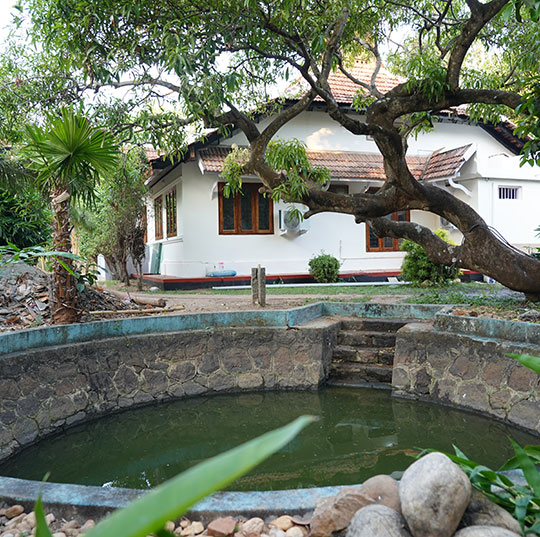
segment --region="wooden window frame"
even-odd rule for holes
[[[258,200],[260,183],[243,183],[242,187],[244,196],[248,195],[251,197],[252,217],[252,230],[241,230],[241,201],[242,195],[234,195],[233,199],[234,203],[233,207],[234,215],[234,230],[225,230],[223,223],[223,198],[224,200],[223,190],[225,183],[219,182],[218,187],[219,215],[219,235],[269,235],[274,234],[274,220],[273,201],[268,195],[269,209],[269,229],[259,230],[259,205]]]
[[[162,194],[154,199],[154,234],[155,240],[159,240],[163,239],[163,199]]]
[[[392,238],[392,248],[384,247],[384,237],[378,238],[378,242],[379,246],[376,248],[372,248],[370,245],[370,226],[366,222],[366,252],[391,252],[400,251],[399,242],[400,239]],[[398,221],[398,211],[392,212],[392,221]],[[399,211],[400,212],[406,212],[406,221],[410,222],[410,211],[408,210],[406,211]]]
[[[177,220],[177,204],[176,187],[175,186],[165,194],[165,203],[166,225],[166,232],[167,238],[173,237],[177,236],[178,229]]]

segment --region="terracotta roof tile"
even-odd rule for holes
[[[453,177],[458,172],[465,162],[465,156],[472,144],[468,144],[468,145],[443,152],[437,151],[432,154],[430,158],[426,169],[421,179],[427,180],[446,177]]]
[[[385,179],[382,156],[376,153],[368,153],[333,151],[315,151],[307,150],[308,158],[314,166],[323,166],[329,169],[333,179],[362,179],[381,180]],[[409,168],[416,179],[434,179],[455,176],[465,161],[464,157],[470,145],[443,152],[437,152],[428,157],[416,157],[412,156],[407,158]],[[199,150],[202,168],[207,173],[221,173],[225,157],[230,151],[230,147],[212,146]]]
[[[355,95],[358,91],[362,92],[362,87],[356,84],[338,70],[330,75],[328,81],[331,88],[332,92],[338,103],[343,104],[351,104]],[[346,70],[355,78],[366,83],[370,83],[375,64],[361,59],[357,59],[352,67]],[[400,79],[389,73],[383,66],[376,77],[376,85],[378,90],[382,93],[386,93],[400,83]]]

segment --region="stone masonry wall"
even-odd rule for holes
[[[339,323],[322,318],[299,328],[251,327],[200,330],[122,337],[8,354],[0,357],[0,460],[43,437],[63,428],[100,415],[151,402],[217,392],[250,390],[295,389],[315,387],[326,378]]]
[[[540,356],[540,346],[503,341],[494,338],[476,337],[472,334],[460,334],[438,331],[426,324],[412,323],[398,330],[392,383],[394,395],[426,399],[478,411],[520,426],[540,435],[540,376],[526,368],[511,358],[504,356],[505,353],[530,354]]]

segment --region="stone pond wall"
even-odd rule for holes
[[[0,356],[0,460],[58,429],[104,414],[155,401],[173,399],[196,395],[231,391],[277,389],[302,389],[315,387],[326,378],[339,327],[338,322],[323,318],[298,328],[270,327],[213,328],[110,338],[97,341],[21,351]]]
[[[485,319],[457,318],[446,315],[439,315],[434,326],[416,323],[409,324],[398,331],[392,383],[394,395],[424,399],[474,410],[512,423],[539,434],[540,430],[540,376],[505,355],[505,353],[516,353],[540,356],[540,326],[529,323],[513,323]]]

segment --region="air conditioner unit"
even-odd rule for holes
[[[457,229],[457,227],[443,217],[440,217],[441,227],[446,230],[452,231]]]
[[[279,228],[282,235],[286,234],[291,235],[300,235],[307,232],[310,226],[309,222],[307,220],[299,218],[297,213],[290,209],[280,209],[278,214],[279,218]]]

